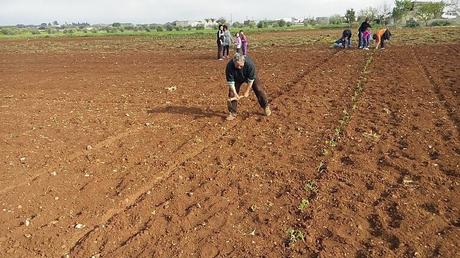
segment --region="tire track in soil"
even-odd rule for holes
[[[454,257],[456,253],[449,248],[456,245],[454,229],[444,230],[459,220],[450,206],[456,207],[455,195],[453,191],[454,179],[446,177],[438,170],[423,172],[427,170],[425,158],[433,160],[433,156],[426,153],[417,135],[425,130],[429,130],[423,137],[437,149],[439,145],[434,142],[442,142],[440,135],[433,135],[434,125],[422,127],[426,120],[432,122],[437,115],[432,115],[429,100],[422,85],[417,84],[417,72],[407,70],[415,56],[408,54],[413,58],[405,58],[401,49],[379,53],[372,67],[379,67],[375,76],[369,77],[369,85],[363,93],[357,112],[351,119],[342,143],[331,159],[321,191],[329,194],[318,196],[321,209],[329,212],[313,211],[317,218],[310,223],[317,224],[313,229],[318,237],[319,247],[325,256],[337,257],[354,255],[349,251],[356,251],[356,257],[393,256],[431,256],[428,246],[433,249],[433,253],[443,253],[447,257]],[[441,167],[445,165],[455,166],[455,161],[446,152],[441,158],[434,160]],[[440,218],[429,218],[418,207],[440,216],[440,208],[450,215]],[[434,247],[432,243],[426,243],[426,237],[440,242]],[[385,81],[379,80],[387,74],[394,75]],[[434,237],[432,232],[442,232],[442,237]],[[378,139],[370,137],[372,132],[376,132]],[[405,59],[404,64],[396,64],[399,59]],[[447,110],[437,107],[441,114]],[[316,229],[328,228],[325,232]],[[388,63],[393,63],[395,67],[389,67]],[[435,200],[443,200],[447,205]],[[459,142],[448,144],[455,146]],[[426,85],[431,86],[427,79]],[[401,51],[398,55],[393,52]],[[431,92],[435,96],[434,88]],[[395,91],[400,95],[393,95]]]
[[[82,251],[78,251],[77,248],[81,248],[82,247],[77,246],[82,244],[86,241],[85,240],[89,239],[89,235],[86,235],[84,239],[81,239],[72,249],[72,253],[76,252],[77,253],[81,252]],[[129,205],[128,209],[134,209],[137,204],[134,204],[130,206]],[[111,221],[116,221],[114,218],[120,214],[116,214],[118,215],[114,215],[114,217],[109,220]],[[213,196],[216,192],[211,192],[206,194]],[[134,235],[140,235],[138,230],[135,233],[134,231]],[[116,249],[117,250],[123,246],[119,246],[114,248]],[[138,202],[142,201],[144,199],[138,199]],[[142,231],[146,229],[144,228],[140,230]],[[219,231],[219,227],[218,229],[214,229],[217,231]],[[127,238],[131,239],[133,238],[129,237]],[[123,241],[124,244],[127,241]],[[176,221],[178,220],[178,219],[173,220]],[[252,121],[250,120],[245,120],[248,121]],[[218,209],[221,210],[225,210],[223,209]],[[218,187],[217,191],[219,189]],[[158,235],[157,232],[156,235]],[[277,98],[279,97],[278,95]],[[180,222],[181,220],[179,219]],[[210,147],[212,147],[211,145]],[[206,208],[205,210],[207,210]],[[125,210],[127,211],[129,210]],[[126,213],[128,212],[124,212]]]
[[[101,225],[106,223],[111,220],[118,214],[124,211],[128,210],[134,206],[139,202],[143,200],[149,191],[151,189],[162,180],[170,177],[173,172],[177,169],[179,165],[188,161],[199,155],[220,140],[225,136],[227,131],[229,131],[237,125],[240,125],[248,119],[244,119],[240,124],[235,123],[230,127],[220,134],[214,137],[212,141],[201,149],[196,152],[190,153],[183,159],[175,163],[175,165],[171,166],[165,171],[159,174],[162,174],[156,177],[154,181],[151,182],[144,187],[133,195],[129,197],[129,204],[122,208],[112,210],[104,215],[102,220],[97,224]],[[295,76],[291,81],[286,84],[287,90],[279,91],[278,94],[273,97],[272,100],[273,101],[285,94],[288,94],[296,84],[306,76],[312,72],[320,68],[321,65],[308,70],[303,71]],[[83,242],[93,231],[97,229],[97,226],[92,229],[87,231],[84,236],[79,239],[71,249],[71,253],[77,248],[79,243]],[[339,52],[337,51],[321,60],[321,63],[324,64],[328,62],[331,58],[336,57]]]
[[[443,106],[447,113],[449,118],[454,125],[455,129],[456,127],[457,134],[456,138],[460,140],[460,119],[457,112],[455,112],[456,109],[450,105],[446,99],[445,95],[442,92],[440,87],[433,78],[425,64],[422,62],[420,57],[413,48],[411,48],[411,52],[417,62],[417,65],[422,72],[423,75],[425,79],[429,82],[433,89],[439,101]]]

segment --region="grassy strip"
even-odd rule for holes
[[[217,30],[211,29],[198,30],[194,29],[190,30],[184,29],[183,30],[161,31],[136,31],[128,30],[121,32],[109,32],[101,30],[95,33],[90,31],[85,32],[81,31],[70,33],[57,32],[49,34],[45,31],[40,31],[40,34],[35,34],[28,30],[21,31],[19,34],[9,35],[0,34],[0,39],[17,39],[38,38],[75,37],[92,37],[115,36],[142,36],[162,39],[177,38],[206,38],[214,36]],[[314,26],[292,25],[294,26],[278,27],[271,27],[261,28],[253,27],[231,28],[232,31],[237,31],[242,30],[249,33],[254,34],[268,32],[300,31],[343,28],[347,26],[341,25],[320,25]]]

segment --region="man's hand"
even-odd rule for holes
[[[246,90],[247,91],[245,91],[243,96],[247,98],[248,97],[249,97],[250,90],[251,90],[253,85],[253,81],[250,81],[248,84],[248,86]]]
[[[232,101],[237,101],[241,99],[242,97],[243,96],[236,95],[236,96],[230,98],[227,100],[231,102]]]

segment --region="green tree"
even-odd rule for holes
[[[279,27],[283,27],[287,25],[285,20],[282,19],[278,21],[278,25]]]
[[[251,20],[245,20],[244,22],[244,26],[252,28],[256,27],[256,22]]]
[[[219,24],[226,24],[226,19],[224,17],[220,17],[216,22]]]
[[[346,11],[345,18],[346,20],[349,25],[351,26],[352,24],[355,20],[355,13],[354,9],[349,9]]]
[[[259,21],[257,24],[257,28],[264,28],[268,27],[268,23],[264,21]]]
[[[337,15],[334,15],[330,17],[329,18],[329,24],[340,24],[344,23],[344,21],[343,17],[339,16],[341,15],[335,14]]]
[[[304,26],[312,26],[316,25],[316,20],[312,17],[308,18],[305,18],[303,22]]]
[[[372,7],[368,7],[368,8],[361,10],[358,13],[358,18],[361,20],[365,19],[366,17],[369,18],[370,23],[371,22],[375,20],[378,14],[378,10],[377,9]]]
[[[236,28],[240,28],[243,27],[243,24],[239,22],[234,22],[232,25],[232,27]]]
[[[439,18],[441,17],[443,10],[446,5],[444,2],[431,2],[422,5],[419,8],[416,12],[416,17],[423,21],[424,21],[426,26],[428,25],[428,21],[432,19]]]
[[[392,11],[392,17],[397,21],[399,21],[403,19],[408,13],[410,11],[413,9],[413,4],[411,0],[395,0],[395,6]]]
[[[112,27],[121,27],[121,23],[117,22],[116,22],[112,24]]]

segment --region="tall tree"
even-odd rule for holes
[[[378,20],[379,24],[382,24],[387,25],[388,21],[391,16],[391,10],[388,4],[385,2],[380,8],[379,6],[378,13]]]
[[[351,9],[349,9],[346,11],[345,18],[348,24],[351,26],[352,24],[355,20],[355,12],[353,8]]]
[[[392,17],[397,21],[399,21],[403,19],[413,8],[413,4],[411,0],[395,0],[395,6],[392,11]]]
[[[369,18],[370,21],[374,21],[377,17],[378,13],[378,10],[376,8],[372,7],[369,7],[365,9],[359,11],[358,16],[359,19]]]
[[[444,2],[429,2],[431,3],[422,4],[424,5],[420,6],[416,12],[416,15],[419,19],[424,21],[426,26],[428,25],[428,21],[435,18],[440,18],[446,5]]]
[[[226,20],[224,17],[220,17],[216,22],[219,24],[226,24],[227,21]]]

